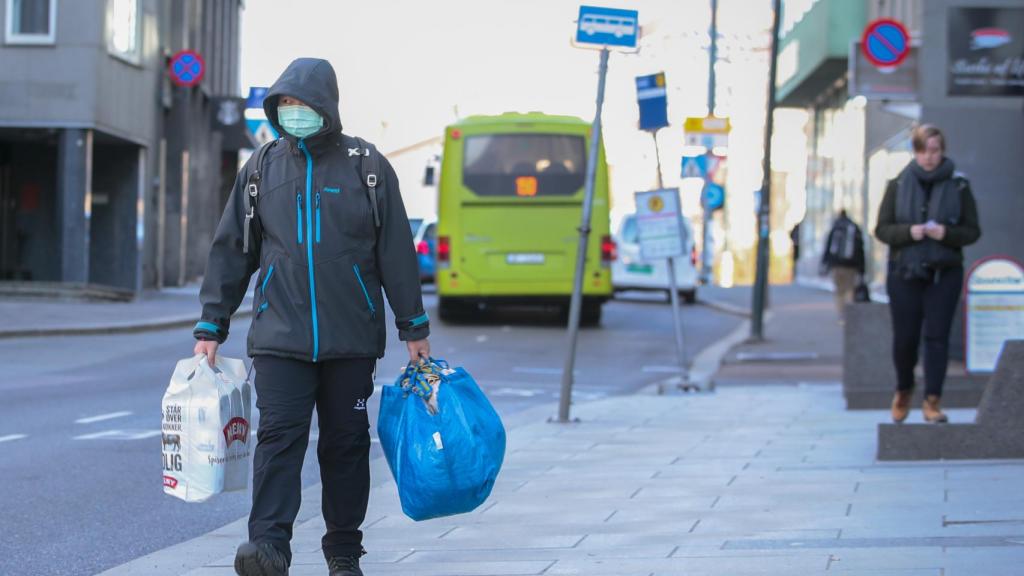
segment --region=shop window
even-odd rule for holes
[[[57,0],[6,0],[6,20],[5,40],[7,44],[39,44],[43,45],[55,43],[56,16]]]

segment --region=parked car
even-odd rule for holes
[[[636,214],[627,214],[622,216],[616,229],[615,239],[618,246],[618,258],[612,263],[612,284],[616,293],[629,290],[669,291],[668,260],[644,261],[642,257],[638,237]],[[686,303],[691,304],[695,303],[698,278],[696,266],[696,253],[691,222],[684,216],[685,243],[688,256],[674,258],[677,287],[679,293]]]
[[[437,223],[436,218],[430,217],[422,219],[410,219],[411,227],[414,221],[418,223],[413,229],[414,244],[417,253],[421,283],[434,283],[435,275],[435,256],[437,232]]]

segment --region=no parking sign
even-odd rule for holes
[[[188,50],[176,52],[170,60],[168,70],[171,80],[177,85],[183,87],[192,87],[198,85],[202,79],[205,73],[205,62],[201,55],[194,51]]]
[[[910,39],[908,31],[901,22],[891,19],[879,19],[871,22],[865,29],[862,37],[861,48],[866,58],[877,67],[888,68],[898,66],[906,59],[910,51]]]

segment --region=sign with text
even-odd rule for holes
[[[878,67],[869,61],[861,49],[860,41],[852,43],[851,56],[848,62],[849,82],[848,88],[850,97],[863,96],[869,100],[896,101],[916,101],[918,97],[919,52],[917,47],[911,47],[904,61],[898,67]]]
[[[995,257],[981,260],[971,268],[966,280],[966,367],[969,372],[993,372],[1004,344],[1007,340],[1024,339],[1024,266],[1012,259],[1000,257]]]
[[[948,10],[948,73],[947,94],[955,96],[1024,96],[1024,8],[967,8],[955,7]]]
[[[684,123],[685,141],[686,146],[694,146],[703,147],[709,150],[717,148],[721,149],[728,147],[728,135],[731,130],[731,123],[729,118],[711,116],[707,117],[688,117]]]
[[[638,236],[642,259],[648,261],[687,255],[684,238],[685,230],[683,226],[679,190],[672,188],[635,193]]]

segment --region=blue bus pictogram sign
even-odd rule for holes
[[[205,73],[205,61],[197,52],[188,50],[178,52],[170,59],[169,68],[168,68],[171,79],[176,85],[184,87],[192,87],[198,85],[202,79]]]
[[[885,68],[898,66],[906,59],[910,51],[910,40],[908,31],[901,22],[891,19],[878,19],[868,24],[863,33],[861,47],[866,58],[875,66]]]
[[[639,34],[638,11],[589,6],[580,6],[576,42],[582,44],[602,45],[608,47],[615,47],[636,48]]]

